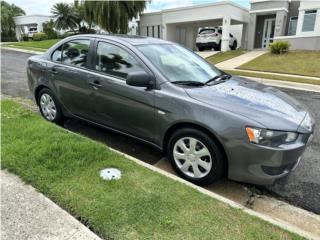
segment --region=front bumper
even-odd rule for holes
[[[276,148],[266,147],[243,142],[241,145],[236,147],[238,149],[234,149],[229,154],[231,158],[229,162],[229,166],[228,177],[233,180],[250,183],[261,185],[268,185],[273,184],[275,180],[287,175],[296,168],[300,161],[307,145],[308,145],[312,138],[312,133],[308,134],[300,134],[295,142],[291,144],[286,144]]]

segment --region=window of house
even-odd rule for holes
[[[158,38],[161,38],[160,31],[160,25],[158,25]]]
[[[297,25],[298,17],[291,17],[289,22],[288,33],[289,36],[297,34],[296,33]]]
[[[149,36],[149,27],[148,26],[146,27],[147,31],[147,36]]]
[[[309,11],[305,11],[304,16],[302,30],[302,32],[314,31],[316,18],[317,12],[317,10],[307,10]]]
[[[97,50],[96,61],[96,67],[95,65],[96,70],[107,74],[125,79],[129,72],[142,71],[144,70],[140,63],[136,60],[133,56],[123,49],[115,45],[108,43],[103,42],[99,42]]]
[[[154,27],[153,25],[152,28],[152,37],[156,36],[153,34],[155,34]]]
[[[62,61],[63,63],[80,67],[86,67],[88,52],[90,44],[90,40],[73,40],[63,44]]]

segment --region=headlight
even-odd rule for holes
[[[289,132],[273,130],[261,129],[260,128],[246,127],[246,132],[250,142],[252,143],[261,145],[266,146],[275,147],[288,143],[293,142],[297,139],[298,135],[297,133],[293,132]]]
[[[309,113],[307,113],[304,119],[301,124],[301,126],[308,130],[308,131],[312,131],[313,123],[313,121]]]

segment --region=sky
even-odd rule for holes
[[[52,7],[55,3],[62,2],[73,3],[75,0],[4,0],[11,4],[12,3],[20,7],[25,11],[27,15],[32,14],[42,14],[49,15]],[[164,9],[173,8],[177,7],[204,4],[220,1],[221,0],[151,0],[151,3],[147,7],[146,12],[157,11]],[[233,2],[237,3],[242,6],[249,8],[249,0],[233,0]]]

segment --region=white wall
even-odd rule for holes
[[[299,13],[297,25],[296,35],[299,36],[311,36],[309,37],[316,36],[320,36],[320,1],[301,1],[299,9]],[[303,32],[302,29],[305,11],[307,11],[308,10],[317,10],[317,14],[316,18],[314,31],[307,32]]]

